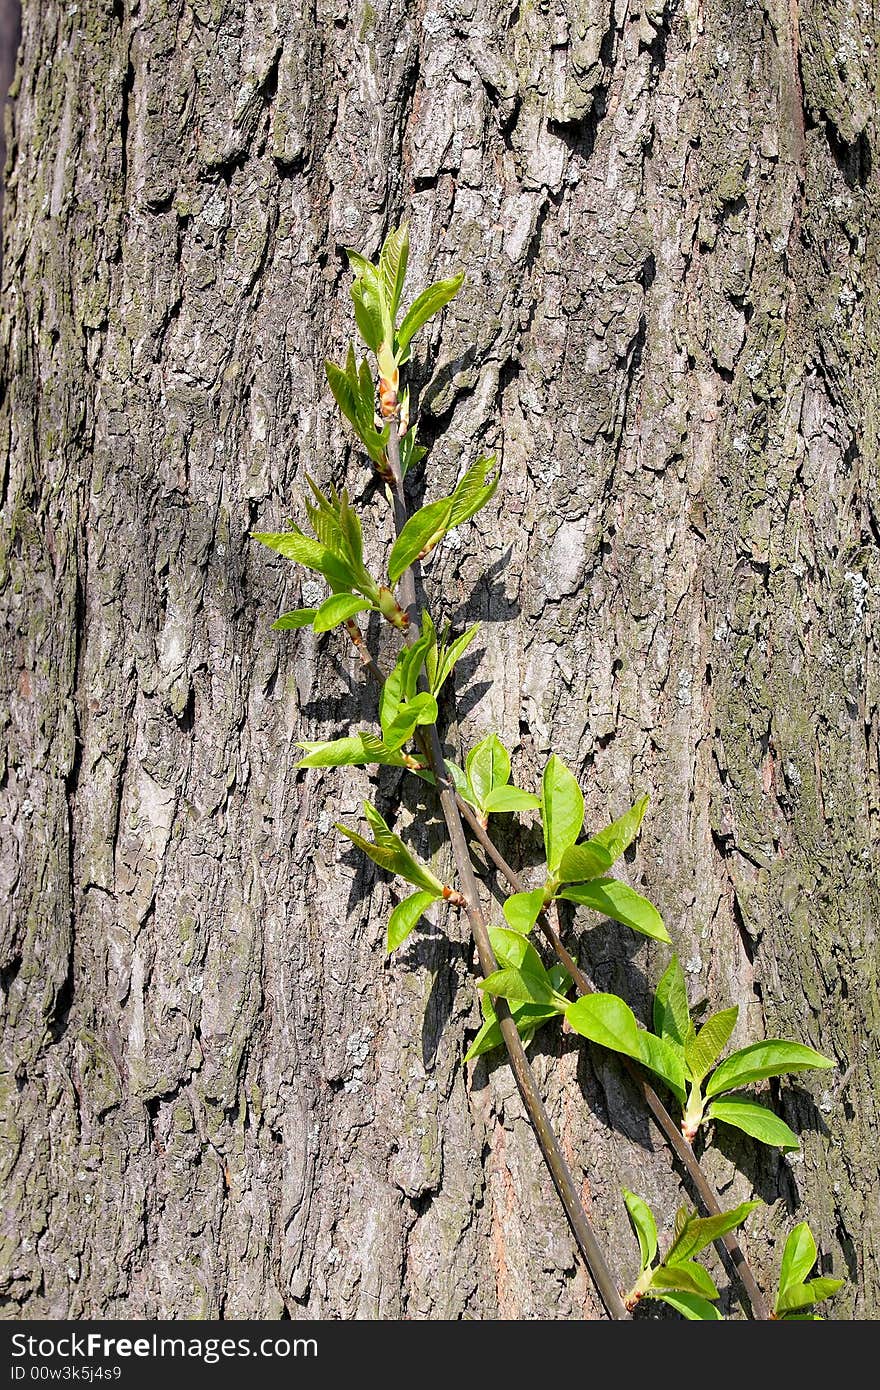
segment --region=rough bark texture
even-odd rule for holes
[[[294,739],[332,737],[373,716],[374,697],[338,635],[271,634],[268,622],[314,589],[247,538],[294,515],[306,472],[349,486],[363,507],[377,564],[392,531],[388,507],[340,425],[322,371],[353,333],[343,246],[376,251],[389,226],[412,221],[412,287],[463,266],[469,281],[417,357],[429,496],[445,491],[478,450],[499,450],[503,480],[490,509],[447,541],[426,576],[435,614],[485,624],[446,721],[452,750],[495,727],[514,750],[519,784],[533,784],[551,747],[581,774],[593,827],[647,789],[653,808],[623,872],[662,906],[697,999],[741,1005],[736,1041],[789,1035],[831,1054],[840,1070],[773,1088],[804,1149],[789,1159],[724,1135],[707,1160],[726,1202],[763,1195],[745,1243],[768,1287],[792,1221],[809,1218],[830,1271],[852,1279],[828,1315],[863,1318],[880,1313],[877,924],[878,322],[876,11],[866,0],[527,0],[288,6],[253,0],[26,0],[5,209],[3,352],[2,874],[5,1006],[2,1285],[7,1316],[600,1317],[505,1065],[459,1062],[479,1015],[461,923],[441,912],[388,962],[381,941],[395,891],[331,831],[370,790],[404,827],[419,809],[419,789],[392,773],[296,771]],[[567,1152],[623,1284],[638,1263],[619,1189],[636,1188],[670,1221],[681,1192],[665,1152],[616,1064],[548,1028],[531,1048]],[[567,922],[600,987],[626,989],[642,1014],[667,953],[616,927]],[[529,825],[501,836],[509,856],[537,865],[540,839]],[[449,869],[436,817],[412,839]],[[387,663],[394,642],[371,632]]]

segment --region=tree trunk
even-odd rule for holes
[[[271,633],[269,623],[316,588],[247,537],[298,516],[306,472],[353,491],[377,568],[391,538],[390,509],[334,410],[322,368],[354,335],[344,246],[375,253],[390,226],[411,219],[411,292],[461,266],[468,283],[416,355],[427,496],[440,496],[481,449],[498,451],[503,480],[488,510],[445,542],[425,576],[435,618],[484,624],[443,723],[454,756],[492,728],[513,748],[517,781],[533,787],[552,748],[580,775],[593,828],[648,790],[653,804],[624,875],[661,906],[697,1001],[741,1006],[735,1043],[786,1035],[823,1050],[840,1068],[772,1086],[804,1149],[790,1158],[722,1133],[706,1159],[725,1205],[760,1194],[744,1240],[766,1289],[774,1287],[785,1232],[809,1219],[830,1272],[850,1278],[827,1316],[864,1319],[880,1314],[877,994],[878,672],[877,351],[876,19],[852,0],[555,0],[552,5],[319,3],[303,14],[266,0],[26,0],[12,125],[4,249],[3,777],[5,1215],[2,1287],[11,1317],[601,1317],[504,1061],[460,1063],[480,1016],[464,922],[442,909],[390,960],[382,936],[397,890],[333,831],[369,795],[451,873],[431,796],[395,771],[297,770],[295,740],[333,737],[375,719],[375,697],[339,634]],[[548,1026],[530,1048],[551,1114],[623,1288],[638,1272],[621,1186],[655,1203],[667,1233],[683,1191],[663,1145],[614,1059]],[[669,951],[581,914],[564,925],[600,987],[625,991],[642,1018]],[[540,836],[531,817],[500,832],[514,863],[540,864]],[[383,663],[393,660],[393,637],[369,631]]]

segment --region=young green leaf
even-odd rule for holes
[[[711,1217],[700,1218],[690,1213],[665,1256],[665,1263],[671,1266],[687,1261],[717,1240],[743,1223],[751,1212],[763,1204],[759,1199],[742,1203],[735,1208]]]
[[[329,386],[339,408],[342,413],[357,430],[359,422],[360,410],[360,398],[359,391],[354,389],[348,372],[326,359],[324,365]]]
[[[388,563],[388,572],[391,583],[396,583],[405,570],[440,541],[446,533],[452,513],[453,499],[448,497],[425,505],[412,515],[404,525],[392,549]]]
[[[317,612],[316,608],[307,608],[293,611],[283,614],[271,625],[273,630],[291,630],[311,626]]]
[[[503,1044],[501,1029],[491,1005],[491,996],[484,996],[483,1001],[485,1020],[463,1060],[466,1062]],[[558,1016],[558,1007],[515,1003],[511,1008],[511,1015],[524,1042],[530,1041],[539,1026],[544,1022]]]
[[[409,249],[408,225],[404,222],[399,228],[389,234],[382,248],[379,264],[379,272],[385,297],[393,323],[397,315],[406,274]]]
[[[645,795],[639,798],[631,809],[612,823],[590,838],[610,853],[612,857],[612,863],[623,854],[636,837],[649,804],[649,797]]]
[[[373,735],[357,734],[329,742],[298,742],[297,747],[306,750],[306,756],[296,764],[300,767],[363,766],[374,763],[396,766],[406,766],[404,756],[387,746]]]
[[[658,1244],[656,1224],[651,1210],[640,1196],[624,1188],[623,1194],[626,1207],[639,1242],[641,1257],[640,1273],[644,1272],[651,1264],[657,1252]]]
[[[580,998],[568,1006],[565,1012],[568,1023],[575,1031],[600,1045],[638,1060],[641,1054],[639,1038],[640,1031],[634,1015],[625,1002],[616,995],[597,992]]]
[[[490,467],[495,463],[495,455],[482,457],[466,471],[452,495],[452,509],[449,525],[449,530],[462,524],[473,517],[489,500],[497,488],[500,475],[496,475],[492,482],[484,486],[485,480]]]
[[[356,832],[337,822],[336,828],[361,848],[375,863],[405,879],[416,887],[432,892],[436,896],[443,896],[443,885],[428,867],[415,858],[406,848],[399,836],[392,832],[375,807],[368,801],[364,801],[364,814],[373,832],[375,843],[371,844]]]
[[[808,1224],[803,1221],[793,1228],[787,1239],[782,1258],[780,1277],[780,1291],[785,1291],[794,1285],[798,1285],[803,1283],[817,1261],[818,1253],[814,1238]]]
[[[423,459],[428,452],[427,448],[416,443],[416,428],[413,424],[400,441],[400,451],[401,471],[403,477]]]
[[[437,313],[455,296],[464,280],[464,274],[462,273],[451,279],[437,282],[420,293],[407,312],[397,332],[396,342],[398,360],[402,365],[408,358],[409,354],[406,350],[415,334],[432,317]]]
[[[706,1118],[729,1124],[765,1144],[778,1147],[785,1151],[799,1150],[800,1145],[797,1137],[784,1121],[757,1101],[747,1097],[718,1098],[711,1103],[706,1112]]]
[[[543,966],[540,974],[530,969],[507,968],[494,972],[482,981],[478,982],[478,988],[492,995],[501,996],[511,1002],[519,1002],[543,1005],[557,1005],[557,1012],[564,1012],[564,1000],[559,999]]]
[[[559,892],[557,896],[586,906],[655,940],[670,942],[669,934],[657,909],[647,900],[628,886],[617,880],[608,878],[570,885]]]
[[[446,767],[456,792],[463,800],[477,809],[476,798],[464,771],[456,764],[450,760],[446,760]]]
[[[558,879],[563,883],[581,882],[600,878],[604,876],[613,863],[613,857],[610,852],[593,839],[574,845],[563,853],[559,868]]]
[[[720,1295],[711,1277],[703,1267],[694,1261],[688,1260],[673,1264],[663,1263],[654,1271],[649,1291],[670,1291],[690,1294],[707,1299],[716,1299]]]
[[[299,528],[294,527],[290,531],[282,533],[251,533],[251,537],[287,558],[324,575],[330,583],[341,589],[352,589],[358,586],[357,577],[349,566],[340,556],[336,555],[320,542],[304,535]]]
[[[482,804],[482,809],[485,814],[532,810],[540,808],[540,802],[537,797],[519,788],[512,786],[494,787],[485,798]]]
[[[694,1031],[689,1012],[686,978],[677,956],[673,956],[668,967],[661,977],[655,995],[653,1013],[653,1021],[655,1033],[672,1043],[682,1048]]]
[[[662,1293],[657,1295],[657,1299],[667,1304],[690,1320],[723,1320],[722,1316],[715,1305],[696,1294],[676,1290]]]
[[[792,1284],[777,1298],[775,1312],[779,1315],[785,1315],[812,1306],[836,1293],[843,1285],[846,1280],[824,1276],[799,1284]]]
[[[536,949],[526,937],[517,931],[496,927],[489,927],[490,942],[498,964],[503,968],[521,969],[535,975],[546,976],[547,972]]]
[[[565,853],[576,841],[583,825],[584,805],[583,796],[576,779],[563,762],[555,755],[551,755],[546,765],[542,781],[541,810],[547,863],[550,874],[557,878],[561,860]]]
[[[416,727],[435,723],[438,716],[437,703],[434,697],[425,691],[416,695],[409,701],[401,705],[398,712],[383,731],[386,745],[393,749],[399,748],[411,738]]]
[[[391,953],[404,942],[430,904],[439,896],[431,890],[420,890],[404,899],[395,907],[388,921],[386,940],[387,953]]]
[[[468,755],[466,761],[466,772],[479,805],[483,805],[488,794],[496,787],[506,785],[509,781],[511,769],[510,757],[497,735],[492,733],[475,745]]]
[[[443,685],[448,678],[457,663],[462,657],[479,630],[480,624],[476,623],[452,643],[448,648],[444,647],[438,657],[438,665],[436,675],[430,679],[433,693],[438,694]]]
[[[322,603],[315,615],[312,627],[317,634],[328,631],[361,612],[373,610],[373,605],[361,596],[348,594],[334,594]]]
[[[820,1320],[818,1316],[804,1311],[823,1299],[833,1295],[846,1281],[825,1276],[808,1281],[806,1277],[817,1261],[817,1251],[814,1239],[807,1223],[802,1222],[794,1228],[787,1239],[782,1260],[779,1289],[774,1307],[774,1317],[783,1320]]]
[[[638,1060],[663,1080],[683,1106],[686,1100],[686,1088],[683,1062],[680,1050],[675,1045],[644,1030],[639,1030],[638,1035],[640,1050]]]
[[[713,1072],[705,1089],[707,1098],[748,1085],[767,1077],[799,1072],[804,1070],[832,1068],[834,1062],[808,1047],[783,1040],[768,1040],[747,1047],[731,1055]]]
[[[738,1015],[738,1007],[734,1006],[712,1015],[701,1028],[684,1042],[685,1060],[692,1080],[699,1085],[712,1067],[725,1046],[734,1028]]]
[[[515,931],[526,934],[531,931],[543,907],[545,895],[543,887],[533,890],[514,894],[507,898],[503,906],[504,917]]]

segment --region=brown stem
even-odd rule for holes
[[[579,1248],[609,1314],[616,1321],[630,1318],[584,1207],[548,1117],[518,1031],[505,1000],[499,997],[493,1005],[517,1085]],[[479,891],[453,788],[446,768],[436,724],[424,729],[444,815],[482,973],[486,977],[498,969],[479,901]],[[391,419],[387,455],[393,477],[392,494],[396,534],[400,534],[408,517],[401,470],[397,421]],[[400,579],[400,590],[410,621],[403,631],[405,641],[411,645],[419,639],[415,567],[408,568]]]
[[[683,1166],[706,1213],[717,1216],[722,1210],[690,1145],[637,1064],[621,1054],[620,1060],[640,1091],[659,1128]],[[773,1316],[734,1233],[728,1233],[718,1243],[729,1260],[746,1293],[756,1320],[768,1320]],[[486,853],[516,893],[525,891],[527,886],[505,859],[470,806],[456,794],[457,807]],[[558,958],[572,978],[580,995],[595,992],[595,987],[568,952],[546,913],[539,915],[538,924]],[[385,679],[371,656],[365,661],[362,649],[357,648],[370,677],[381,687]],[[425,754],[429,757],[429,749],[425,740]]]
[[[685,1169],[706,1212],[712,1216],[721,1214],[721,1209],[689,1143],[636,1062],[620,1054],[621,1063],[638,1087],[658,1126]],[[747,1295],[756,1320],[770,1320],[770,1309],[734,1233],[727,1233],[718,1244],[723,1246]],[[515,892],[527,891],[527,886],[503,857],[471,808],[459,797],[458,809],[482,847]],[[566,949],[546,912],[541,912],[537,922],[560,961],[571,976],[579,994],[595,993],[595,987]]]

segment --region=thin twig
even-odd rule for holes
[[[637,1063],[620,1053],[621,1063],[638,1087],[658,1126],[687,1172],[705,1210],[710,1216],[721,1215],[721,1209],[690,1145]],[[756,1320],[770,1320],[770,1309],[735,1234],[730,1232],[716,1244],[723,1245],[746,1292]],[[515,892],[527,891],[527,886],[502,855],[467,803],[459,798],[457,807],[482,847]],[[538,923],[557,957],[571,976],[580,995],[595,993],[595,987],[566,949],[546,912],[539,914]]]
[[[639,1089],[660,1130],[684,1168],[706,1213],[713,1216],[721,1214],[721,1208],[692,1148],[637,1062],[619,1053],[620,1061]],[[728,1258],[745,1291],[756,1320],[770,1320],[770,1310],[735,1233],[730,1232],[716,1242],[723,1257]],[[515,892],[526,891],[527,886],[503,856],[469,805],[455,792],[457,809],[486,853]],[[543,912],[538,917],[538,924],[557,957],[572,978],[580,995],[595,993],[595,987],[567,950],[547,914]],[[363,655],[366,648],[364,643],[358,650],[369,676],[381,686],[384,679],[374,659],[367,652],[368,660]],[[426,756],[431,757],[427,739],[423,745]]]
[[[626,1320],[631,1316],[625,1306],[583,1204],[548,1117],[518,1031],[505,999],[497,998],[493,1005],[518,1088],[579,1248],[611,1319]],[[424,729],[440,800],[462,889],[467,902],[466,910],[484,978],[498,969],[491,946],[487,926],[480,907],[479,891],[453,787],[444,760],[436,723]],[[391,419],[387,455],[393,478],[392,489],[395,529],[399,536],[408,517],[400,460],[397,420]],[[400,579],[401,596],[410,621],[403,633],[410,646],[419,638],[416,589],[417,565],[410,566]]]

